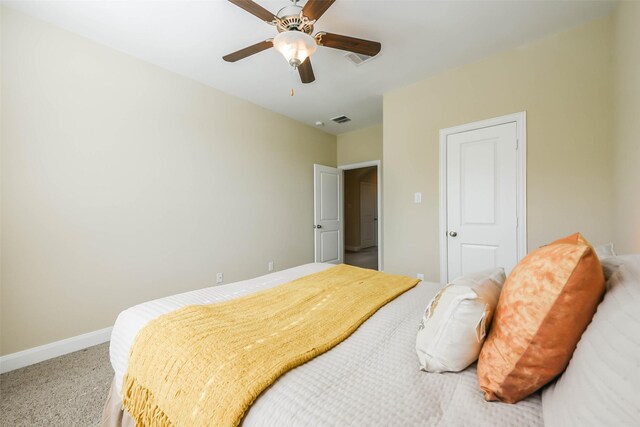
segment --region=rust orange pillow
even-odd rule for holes
[[[558,375],[565,369],[582,334],[591,320],[604,293],[605,285],[603,271],[593,248],[580,234],[576,233],[533,251],[516,266],[505,282],[495,313],[492,328],[479,356],[478,369],[478,380],[487,400],[498,400],[509,403],[515,403],[537,390]]]

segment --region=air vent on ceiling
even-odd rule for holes
[[[366,55],[350,52],[344,55],[346,59],[347,59],[353,63],[358,66],[368,61],[374,57]]]
[[[342,124],[350,121],[352,120],[348,117],[344,115],[343,115],[332,118],[331,120],[339,124]]]

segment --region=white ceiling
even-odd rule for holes
[[[4,1],[8,6],[126,53],[311,125],[318,121],[326,122],[323,130],[336,135],[382,122],[382,93],[418,81],[427,77],[609,14],[615,5],[612,1],[507,1],[337,0],[316,25],[314,29],[382,42],[382,52],[370,62],[357,66],[347,60],[343,51],[320,47],[312,58],[316,79],[315,83],[303,85],[281,55],[273,48],[235,63],[224,62],[221,56],[275,35],[276,29],[225,0],[183,1],[63,1]],[[290,1],[256,0],[260,5],[275,13]],[[343,114],[352,118],[352,122],[340,125],[330,122],[330,118]],[[292,86],[296,96],[289,96]]]

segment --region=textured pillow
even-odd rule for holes
[[[478,380],[487,400],[499,400],[510,403],[515,403],[537,390],[564,370],[582,333],[589,323],[604,292],[604,281],[603,270],[593,249],[581,235],[577,233],[533,251],[525,257],[514,269],[506,281],[496,310],[493,326],[481,351],[478,364]]]
[[[430,372],[461,371],[477,360],[483,342],[499,297],[501,287],[505,280],[505,273],[501,267],[458,278],[441,290],[431,301],[424,314],[416,339],[416,349],[422,370]]]
[[[544,424],[548,427],[583,426],[640,426],[640,363],[640,255],[624,257],[624,262],[608,281],[609,288],[592,321],[582,336],[566,370],[558,380],[543,391],[542,397]]]

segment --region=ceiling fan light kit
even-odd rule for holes
[[[268,23],[277,27],[279,34],[273,39],[266,40],[227,55],[222,58],[228,62],[234,62],[272,47],[281,53],[292,67],[298,70],[302,83],[312,83],[315,78],[309,57],[316,51],[318,45],[342,50],[372,57],[378,54],[381,48],[381,44],[377,42],[323,32],[319,32],[315,36],[311,36],[316,22],[336,0],[308,0],[303,7],[297,5],[298,0],[290,0],[293,4],[283,7],[276,16],[251,0],[228,0],[232,3]]]
[[[305,60],[315,52],[317,48],[317,44],[315,39],[306,33],[298,31],[291,30],[289,31],[279,33],[273,40],[273,47],[282,54],[290,65],[297,69]]]

